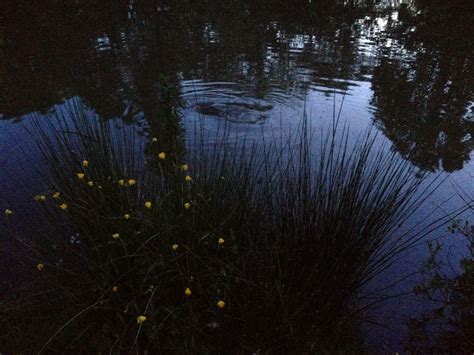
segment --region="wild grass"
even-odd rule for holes
[[[172,156],[172,152],[157,148],[161,140],[138,135],[133,126],[116,127],[113,121],[103,122],[76,103],[29,128],[33,142],[38,145],[45,162],[38,172],[50,184],[44,201],[38,200],[42,207],[45,230],[29,236],[15,235],[30,274],[24,287],[13,290],[0,309],[3,328],[8,330],[2,340],[6,351],[30,351],[49,353],[73,351],[180,353],[235,352],[280,352],[284,353],[331,352],[362,348],[357,333],[358,311],[363,308],[357,299],[362,287],[391,264],[400,253],[420,238],[420,234],[397,235],[398,230],[426,198],[426,190],[420,189],[425,180],[412,165],[378,143],[376,135],[369,131],[354,143],[349,140],[348,130],[336,124],[319,144],[312,140],[312,130],[305,124],[287,140],[258,143],[233,137],[231,127],[224,125],[215,144],[208,145],[208,137],[199,130],[186,156]]]

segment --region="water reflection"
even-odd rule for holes
[[[135,124],[145,136],[156,137],[159,141],[146,147],[152,162],[158,151],[166,151],[169,160],[183,160],[185,130],[197,120],[203,120],[210,125],[228,119],[237,126],[252,130],[271,128],[282,119],[289,123],[302,115],[304,105],[312,110],[315,126],[330,124],[334,105],[346,94],[343,112],[350,121],[352,131],[363,130],[373,122],[391,142],[393,148],[416,165],[426,170],[461,170],[472,155],[474,128],[474,88],[472,28],[465,25],[472,22],[472,13],[464,8],[433,10],[432,6],[420,6],[421,12],[406,7],[397,12],[376,13],[370,9],[352,9],[340,13],[336,10],[346,1],[305,2],[281,0],[267,1],[177,1],[157,2],[103,0],[100,4],[82,0],[52,7],[37,2],[5,0],[1,2],[0,35],[0,118],[41,119],[35,112],[45,114],[63,105],[64,113],[71,98],[92,109],[103,119],[121,118],[125,124]],[[3,127],[2,133],[10,138],[0,140],[0,151],[11,152],[18,137]],[[453,195],[450,189],[438,191],[437,198],[446,205]],[[14,187],[5,185],[7,191],[15,191],[15,199],[21,198]],[[459,185],[470,186],[469,176]],[[466,175],[473,170],[465,169]]]
[[[429,170],[443,169],[447,171],[462,169],[474,146],[474,123],[472,119],[472,104],[474,84],[474,69],[472,45],[466,37],[464,31],[459,31],[449,26],[457,26],[451,20],[430,15],[421,16],[420,23],[414,26],[415,20],[406,14],[404,24],[388,24],[388,30],[399,35],[397,45],[386,46],[380,51],[383,55],[375,69],[372,83],[374,92],[373,103],[378,109],[375,118],[387,136],[391,139],[395,148],[421,168]]]
[[[292,120],[304,101],[315,100],[318,110],[315,116],[325,116],[332,110],[332,101],[323,99],[337,94],[353,95],[371,81],[373,97],[357,97],[357,112],[375,121],[397,150],[415,164],[427,170],[443,169],[449,171],[461,169],[473,148],[473,83],[472,44],[465,32],[453,38],[448,30],[450,23],[459,22],[456,16],[449,17],[442,26],[425,12],[419,13],[406,7],[399,11],[376,15],[370,8],[372,1],[362,2],[365,8],[337,13],[344,1],[324,5],[319,0],[304,5],[276,0],[270,12],[261,1],[226,3],[209,1],[197,4],[185,1],[169,1],[165,4],[136,1],[104,1],[99,5],[77,0],[74,5],[47,7],[19,1],[14,7],[5,3],[5,30],[0,43],[0,113],[7,117],[18,117],[33,111],[47,112],[52,105],[70,97],[79,96],[103,118],[122,117],[125,122],[142,125],[144,133],[161,137],[163,146],[178,151],[182,150],[182,125],[177,119],[176,112],[183,102],[187,107],[183,117],[199,114],[215,120],[225,117],[239,124],[266,124],[294,107],[294,114],[283,119]],[[433,20],[443,33],[432,35]]]

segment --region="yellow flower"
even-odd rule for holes
[[[164,160],[166,159],[166,153],[164,152],[162,152],[158,154],[159,159]]]
[[[137,185],[136,184],[136,180],[134,179],[129,179],[128,181],[128,185],[131,186]]]
[[[219,237],[218,242],[219,245],[223,245],[225,242],[226,241],[222,238],[220,238]]]
[[[37,195],[34,197],[35,201],[44,202],[46,200],[46,196],[44,195]]]
[[[83,160],[82,165],[84,167],[88,167],[89,166],[89,162],[87,160]]]
[[[188,165],[184,164],[182,165],[181,166],[181,170],[183,171],[187,171],[189,169]]]
[[[185,294],[188,298],[189,297],[193,294],[192,293],[190,288],[186,288],[185,290]]]
[[[40,263],[38,263],[36,267],[37,267],[38,271],[42,271],[44,268],[44,264]]]
[[[141,316],[137,316],[136,320],[137,322],[137,324],[141,324],[146,321],[147,317],[143,315],[139,315]]]
[[[187,209],[191,208],[191,204],[188,202],[187,201],[184,205],[185,209]]]
[[[120,179],[119,181],[118,179],[118,185],[123,186],[124,186],[125,182],[124,179]]]
[[[65,203],[64,203],[59,206],[62,210],[66,210],[68,207],[69,206]]]
[[[153,137],[151,141],[154,143],[158,141],[157,137]]]
[[[118,292],[118,286],[113,286],[112,289],[113,292]]]
[[[89,181],[87,184],[89,185],[87,186],[93,187],[94,186],[94,182],[93,181]]]
[[[113,239],[118,239],[120,236],[120,234],[118,233],[114,233],[112,236]]]
[[[175,252],[179,247],[179,245],[177,244],[173,244],[172,247],[172,248]]]
[[[145,206],[147,209],[151,209],[152,205],[153,204],[149,201],[147,201],[146,203],[145,201]]]
[[[185,178],[186,183],[187,182],[191,182],[192,180],[192,179],[188,174]]]
[[[56,192],[51,196],[55,199],[58,199],[60,196],[60,192]]]
[[[4,212],[6,216],[9,216],[13,214],[13,211],[9,209],[5,209],[5,211]]]
[[[130,217],[130,215],[129,214],[125,214],[124,217],[125,219],[129,219]]]
[[[78,180],[79,179],[83,179],[85,175],[84,173],[77,173]]]
[[[217,307],[221,309],[223,309],[225,306],[225,302],[223,300],[219,300],[217,303]]]

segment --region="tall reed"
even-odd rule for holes
[[[133,126],[117,128],[114,121],[104,122],[85,110],[79,102],[72,102],[67,109],[29,128],[33,140],[38,146],[46,164],[39,170],[50,186],[46,201],[41,202],[45,219],[54,233],[19,237],[31,252],[27,260],[38,267],[31,287],[13,291],[0,312],[3,323],[15,322],[16,326],[9,334],[6,349],[19,350],[27,337],[29,349],[42,352],[85,351],[150,351],[154,353],[185,352],[306,352],[346,350],[361,346],[357,336],[358,311],[363,305],[357,299],[363,286],[390,265],[394,258],[421,237],[416,233],[400,236],[397,232],[424,200],[428,190],[421,187],[425,178],[412,165],[384,147],[373,132],[368,132],[354,141],[349,141],[349,131],[336,123],[323,140],[316,144],[306,121],[288,139],[254,142],[247,136],[240,140],[232,135],[232,126],[224,125],[211,145],[203,130],[198,129],[186,157],[169,158],[171,152],[158,150],[159,140],[137,134]]]

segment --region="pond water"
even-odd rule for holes
[[[351,138],[373,126],[389,146],[422,170],[447,177],[413,223],[460,208],[463,202],[457,195],[460,187],[474,198],[474,58],[472,33],[451,16],[436,21],[423,8],[344,13],[320,12],[297,6],[269,9],[259,3],[229,4],[170,2],[165,6],[131,1],[105,1],[98,5],[82,4],[39,8],[21,2],[12,7],[5,2],[0,36],[0,166],[4,172],[0,178],[0,205],[28,198],[29,191],[11,177],[21,172],[29,188],[38,184],[32,167],[37,163],[34,154],[24,155],[15,147],[28,139],[18,122],[37,120],[58,110],[67,111],[71,101],[81,103],[105,120],[115,118],[136,125],[152,136],[177,136],[176,126],[167,123],[163,101],[182,102],[180,116],[186,139],[190,139],[195,122],[201,122],[211,132],[227,119],[235,129],[257,138],[263,133],[286,132],[298,126],[305,111],[313,127],[326,128],[331,124],[334,112],[341,107],[341,119],[349,124]],[[390,301],[378,315],[389,328],[372,331],[368,341],[396,350],[404,327],[403,319],[420,307],[411,296]],[[379,283],[392,283],[394,278],[416,271],[426,252],[423,246],[403,258]],[[448,248],[456,259],[463,253],[463,243],[448,240]],[[406,281],[392,289],[393,294],[411,289],[413,282]],[[432,237],[440,237],[445,231],[437,231]]]

